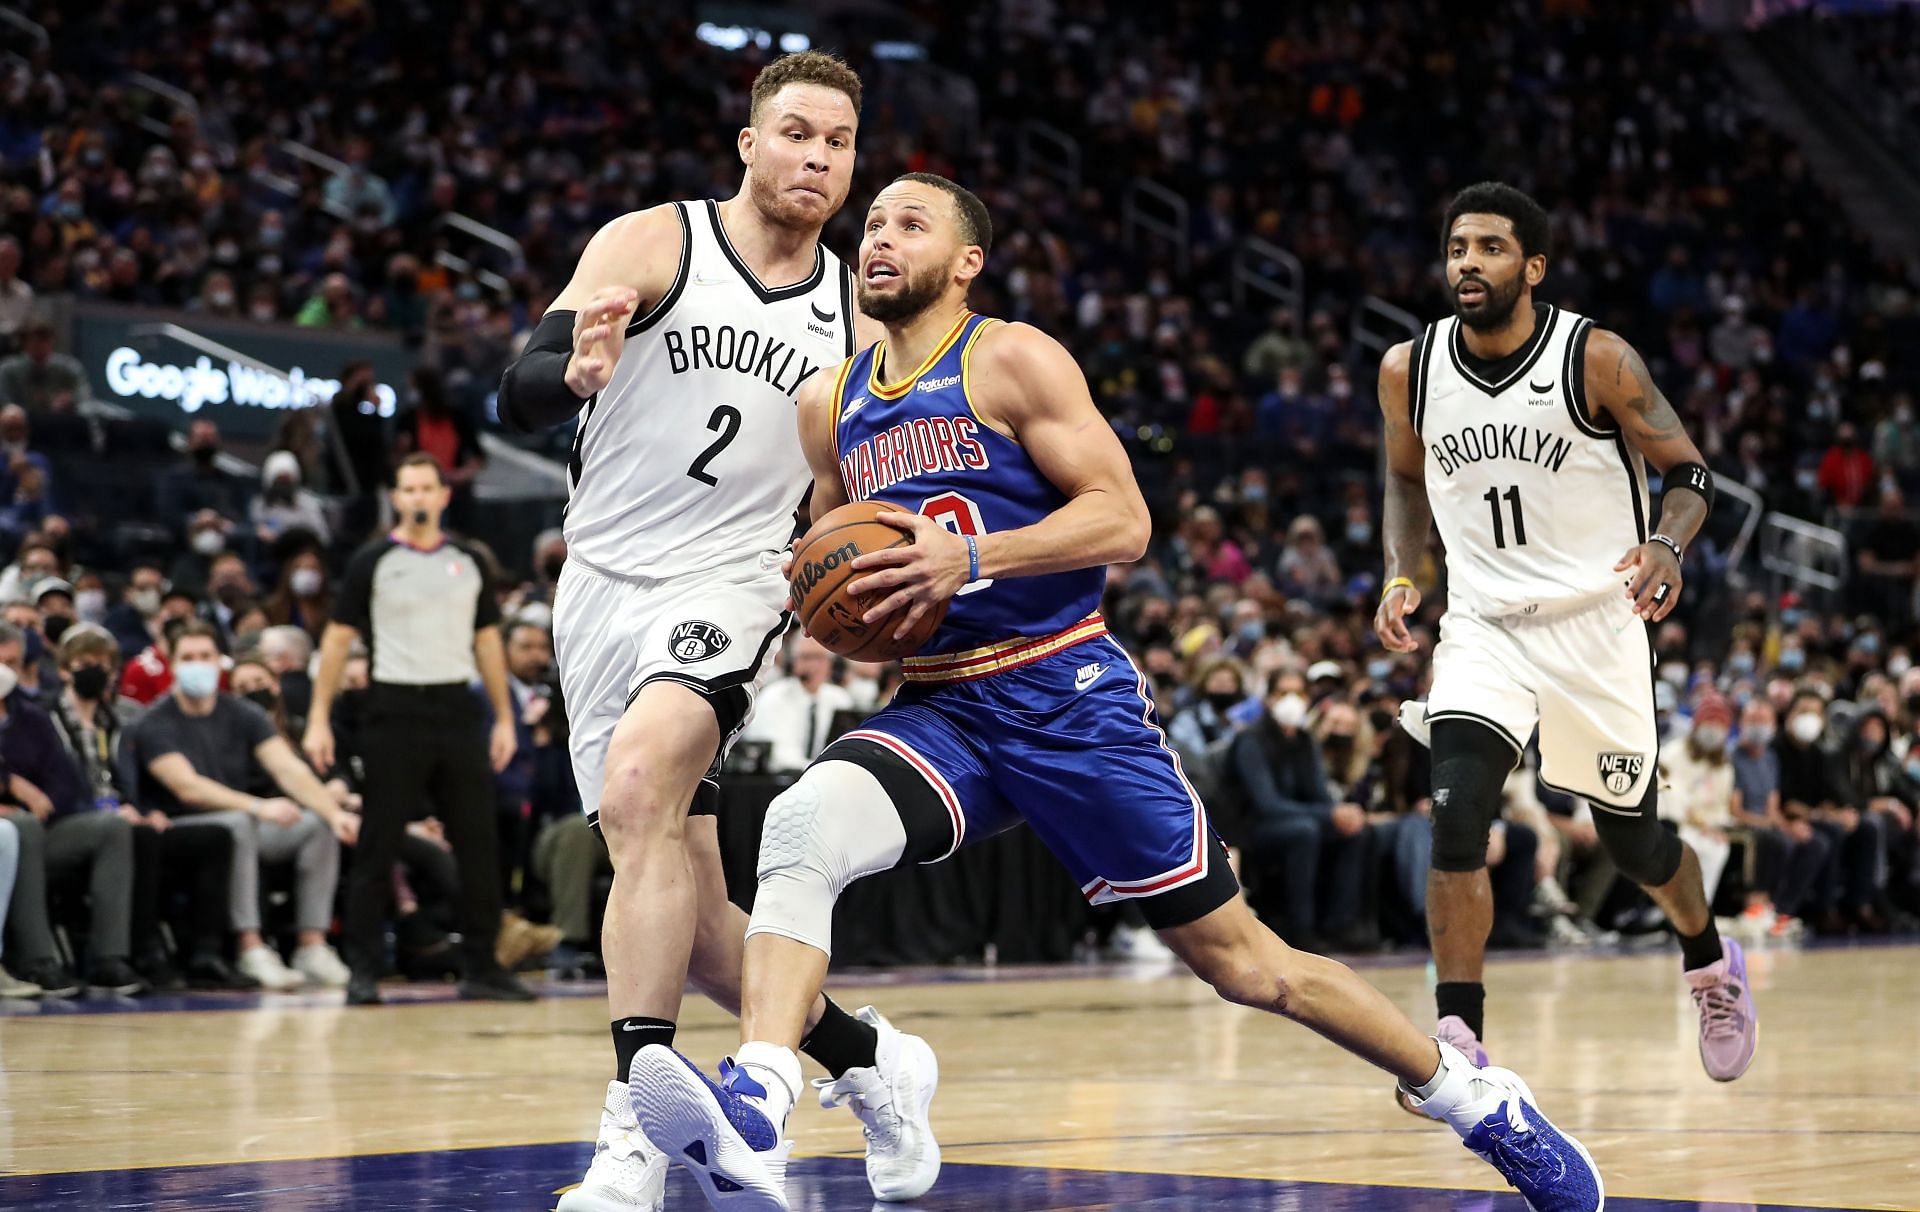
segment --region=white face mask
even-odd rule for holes
[[[218,530],[204,529],[196,532],[192,537],[191,544],[194,551],[204,556],[210,557],[221,552],[225,545],[224,537]]]
[[[103,617],[107,607],[105,590],[96,589],[81,589],[75,593],[75,610],[79,618],[88,622],[97,622]]]
[[[1904,654],[1896,654],[1888,659],[1886,668],[1887,674],[1896,679],[1901,677],[1912,668],[1912,660]]]
[[[318,569],[302,568],[292,572],[289,578],[289,587],[297,597],[310,597],[319,592],[322,584],[322,574]]]
[[[1820,715],[1808,711],[1795,716],[1789,725],[1789,732],[1795,739],[1804,744],[1811,744],[1818,740],[1824,729],[1824,721]]]
[[[1273,720],[1284,728],[1298,728],[1305,721],[1307,713],[1307,699],[1297,693],[1284,695],[1273,704],[1270,710]]]
[[[18,676],[10,666],[0,665],[0,699],[4,699],[11,694],[18,684]]]

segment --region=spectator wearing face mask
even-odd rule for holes
[[[41,534],[32,534],[21,540],[15,561],[0,573],[0,601],[26,600],[32,586],[50,578],[58,578],[62,574],[63,564],[51,541]]]
[[[1832,851],[1826,868],[1816,880],[1806,908],[1822,933],[1845,932],[1851,914],[1855,923],[1876,923],[1874,906],[1878,892],[1876,870],[1880,856],[1880,838],[1874,817],[1862,812],[1846,779],[1843,759],[1822,745],[1827,736],[1826,702],[1816,691],[1804,690],[1795,693],[1786,712],[1786,727],[1775,743],[1780,762],[1782,811],[1790,821],[1806,821],[1826,838]]]
[[[1891,745],[1892,729],[1888,716],[1876,706],[1861,713],[1852,723],[1852,742],[1845,752],[1845,774],[1867,821],[1876,829],[1882,854],[1876,864],[1876,894],[1860,924],[1866,929],[1878,929],[1886,924],[1884,871],[1911,869],[1914,853],[1913,842],[1916,806],[1920,804],[1920,785],[1911,780]]]
[[[28,701],[38,701],[44,687],[57,687],[59,683],[58,663],[50,651],[40,630],[38,608],[29,603],[11,603],[6,607],[4,623],[0,623],[0,663],[9,667],[15,676],[13,693]]]
[[[226,517],[216,511],[203,509],[196,512],[187,520],[187,549],[176,557],[168,573],[167,579],[170,585],[196,597],[207,594],[214,564],[222,555],[228,554],[231,526]]]
[[[138,781],[139,802],[166,812],[180,828],[225,828],[235,836],[229,923],[236,936],[239,971],[272,990],[310,983],[336,988],[347,984],[347,968],[326,941],[340,869],[340,844],[355,841],[360,818],[344,810],[257,705],[220,692],[221,658],[217,633],[208,623],[196,620],[181,624],[172,639],[173,690],[132,728],[124,745]],[[291,969],[261,934],[259,871],[261,862],[291,862],[295,868],[295,920],[298,938]],[[280,795],[261,798],[249,790],[263,773]]]
[[[1662,749],[1659,765],[1666,781],[1658,798],[1659,817],[1677,827],[1680,836],[1698,855],[1709,903],[1713,901],[1731,853],[1735,780],[1727,749],[1733,716],[1730,704],[1718,694],[1707,693],[1695,706],[1685,742]]]
[[[1734,819],[1750,844],[1747,878],[1748,890],[1742,925],[1749,933],[1784,937],[1798,932],[1813,885],[1826,866],[1830,846],[1825,836],[1813,829],[1810,818],[1788,819],[1782,806],[1780,752],[1775,745],[1777,715],[1770,700],[1755,697],[1743,707],[1737,741],[1730,758],[1735,782]]]
[[[302,628],[289,625],[268,626],[260,633],[257,643],[257,657],[274,677],[288,736],[297,738],[304,735],[312,694],[312,682],[308,671],[314,647],[311,636]]]
[[[1900,488],[1890,482],[1882,486],[1876,518],[1856,546],[1857,579],[1853,587],[1862,608],[1879,617],[1889,631],[1901,631],[1911,617],[1916,578],[1920,573],[1920,528],[1908,517]]]
[[[51,991],[70,987],[54,948],[47,894],[47,881],[85,880],[90,920],[86,984],[121,996],[145,991],[147,984],[131,966],[133,847],[130,822],[117,814],[97,812],[49,714],[17,689],[17,666],[9,651],[11,638],[0,634],[0,756],[8,770],[45,794],[13,816],[20,843],[20,866],[9,923],[19,944],[20,976]]]
[[[331,587],[325,564],[319,552],[312,548],[304,548],[286,560],[282,567],[279,583],[267,606],[267,616],[274,626],[297,626],[315,642],[319,640],[332,615]]]
[[[1286,936],[1292,945],[1312,950],[1325,939],[1344,947],[1358,942],[1367,819],[1359,804],[1335,801],[1317,743],[1307,728],[1308,704],[1302,675],[1290,672],[1275,678],[1266,717],[1239,734],[1233,745],[1233,765],[1249,809],[1249,844],[1244,866],[1252,888],[1277,896],[1285,906]]]
[[[147,647],[138,651],[123,668],[119,690],[121,697],[144,708],[161,699],[170,691],[172,684],[170,656],[173,638],[186,623],[197,620],[195,598],[180,591],[170,589],[161,594],[159,610],[150,621],[153,640]]]
[[[198,606],[196,613],[216,626],[224,641],[230,644],[238,622],[255,603],[256,587],[246,561],[234,551],[224,551],[212,559],[207,575],[206,600]]]
[[[277,450],[267,456],[262,465],[262,491],[249,505],[249,520],[262,550],[271,548],[289,536],[303,533],[324,549],[330,542],[331,531],[326,519],[323,503],[318,496],[302,487],[300,461],[292,451]]]
[[[139,977],[157,991],[172,991],[191,983],[197,988],[229,989],[258,987],[235,972],[222,959],[233,843],[230,834],[220,830],[175,830],[165,812],[141,810],[117,758],[124,725],[111,698],[120,653],[112,637],[93,624],[79,624],[67,632],[58,648],[64,685],[51,704],[51,719],[85,786],[73,811],[79,821],[88,813],[113,813],[131,825],[133,864],[131,889],[133,967]],[[174,968],[160,927],[174,891],[184,892],[190,912],[171,923],[185,955],[185,977]]]
[[[195,544],[195,551],[210,558],[209,553],[199,545],[200,514],[210,513],[224,519],[245,517],[246,481],[217,465],[223,442],[217,427],[210,419],[194,419],[189,428],[185,458],[157,481],[154,516],[163,525],[182,528]],[[221,543],[213,552],[225,547],[224,532]],[[190,583],[175,575],[175,583]]]

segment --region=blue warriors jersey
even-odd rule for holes
[[[974,343],[996,319],[965,313],[920,367],[890,384],[881,342],[857,354],[840,367],[833,400],[837,458],[849,501],[879,500],[931,518],[958,534],[980,535],[1030,526],[1067,503],[1068,497],[1041,473],[1023,446],[978,420],[968,396],[968,359]],[[970,670],[983,647],[995,650],[992,663],[1005,667],[1002,657],[1035,656],[1020,640],[1070,641],[1084,628],[1103,628],[1095,615],[1105,586],[1105,568],[1093,568],[1000,580],[984,578],[965,585],[951,602],[943,624],[910,665],[928,665],[930,657],[966,658]]]

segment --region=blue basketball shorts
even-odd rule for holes
[[[935,862],[1024,821],[1068,869],[1092,904],[1136,899],[1150,924],[1162,928],[1195,921],[1239,894],[1226,855],[1156,718],[1142,672],[1101,626],[1094,637],[969,680],[906,683],[889,705],[828,747],[818,760],[851,760],[875,771],[907,824],[906,862]]]

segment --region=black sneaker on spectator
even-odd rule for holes
[[[49,959],[23,968],[19,975],[25,980],[40,987],[44,998],[69,999],[78,996],[84,988],[83,984],[63,965],[56,960]]]
[[[355,971],[350,973],[346,988],[346,1004],[351,1006],[380,1004],[384,1001],[379,992],[377,977],[371,974]]]
[[[156,952],[135,961],[134,968],[147,983],[151,991],[157,993],[178,993],[188,988],[184,975],[172,965],[168,957],[163,953]]]
[[[222,957],[216,954],[197,954],[189,959],[186,968],[187,987],[197,990],[218,991],[259,991],[259,982],[239,972]]]
[[[515,975],[496,966],[463,979],[458,986],[459,997],[463,1000],[514,1002],[531,1002],[537,1000],[538,995],[522,983]]]
[[[135,996],[148,990],[148,983],[125,958],[105,957],[90,962],[88,972],[88,985],[93,990],[120,996]]]

